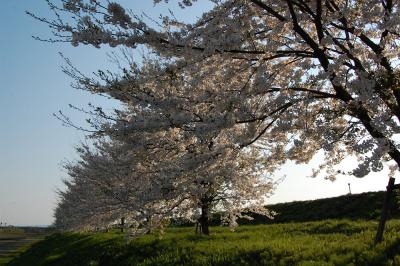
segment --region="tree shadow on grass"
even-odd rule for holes
[[[9,265],[15,266],[22,265],[58,265],[62,266],[77,265],[100,265],[96,261],[106,257],[113,256],[116,250],[114,239],[107,239],[101,240],[92,238],[91,235],[65,234],[55,234],[48,237],[43,241],[36,243],[24,253],[12,260]]]

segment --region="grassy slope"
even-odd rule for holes
[[[43,239],[45,234],[38,232],[27,232],[21,228],[0,228],[0,265],[4,265],[13,259],[14,257],[28,249],[31,245],[31,244]]]
[[[241,220],[239,224],[254,224],[277,223],[295,222],[318,221],[328,219],[374,220],[380,217],[384,196],[384,191],[378,192],[370,192],[358,194],[346,195],[337,197],[305,201],[297,201],[293,202],[276,204],[267,206],[269,209],[278,213],[273,220],[257,215],[252,215],[255,219],[252,221]],[[390,218],[400,218],[400,210],[395,198],[393,197],[390,214]],[[214,222],[214,224],[218,224],[218,217]]]
[[[158,235],[147,235],[128,242],[123,235],[116,233],[80,234],[55,234],[36,244],[29,250],[13,261],[12,265],[121,265],[400,265],[400,237],[398,233],[400,229],[400,220],[389,221],[385,235],[385,242],[373,249],[372,242],[376,227],[376,222],[370,221],[327,220],[316,222],[242,226],[235,232],[230,232],[227,228],[213,227],[211,237],[204,237],[195,235],[192,228],[170,228],[161,240]]]
[[[244,219],[239,220],[239,224],[244,225],[266,224],[275,223],[300,222],[311,221],[319,221],[327,219],[374,220],[379,218],[383,203],[384,195],[385,191],[369,192],[358,194],[345,195],[336,197],[304,201],[298,201],[268,205],[267,208],[277,213],[273,220],[266,217],[255,214],[250,214],[254,219],[249,221]],[[400,197],[396,200],[395,195],[393,196],[390,213],[390,217],[400,219],[400,210],[398,200]],[[214,214],[212,218],[211,224],[215,226],[221,224],[219,214]],[[175,220],[172,224],[191,226],[191,223],[179,220]]]
[[[192,228],[170,228],[161,241],[157,235],[141,237],[128,244],[124,236],[116,233],[84,234],[56,234],[49,237],[44,241],[36,244],[30,249],[15,260],[11,265],[247,265],[255,265],[352,265],[400,265],[400,258],[394,255],[400,253],[400,234],[400,220],[391,221],[385,234],[385,242],[376,248],[371,245],[377,225],[376,221],[370,220],[379,216],[383,198],[383,192],[371,192],[312,201],[295,202],[272,205],[268,207],[279,213],[273,222],[257,216],[251,222],[252,226],[240,226],[236,233],[229,232],[226,228],[212,227],[212,236],[208,238],[195,235]],[[394,205],[392,209],[392,217],[399,218],[399,212]],[[267,222],[271,224],[267,225],[253,225]],[[333,218],[346,220],[325,220]]]

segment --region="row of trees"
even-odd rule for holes
[[[269,216],[268,210],[264,208],[266,198],[271,192],[275,184],[269,176],[269,170],[259,150],[241,150],[228,147],[202,147],[198,145],[190,147],[181,144],[189,142],[180,130],[171,129],[164,131],[131,135],[129,131],[124,134],[99,140],[91,147],[83,145],[77,149],[81,160],[64,165],[70,177],[65,182],[68,190],[59,192],[62,199],[55,212],[56,227],[67,230],[91,230],[108,227],[122,218],[140,234],[164,226],[167,219],[173,218],[199,222],[202,233],[209,234],[208,224],[211,211],[216,210],[222,214],[223,222],[235,227],[237,218],[243,217],[242,212],[253,212]],[[192,137],[191,142],[199,141]]]
[[[91,122],[97,137],[105,138],[97,143],[95,151],[83,147],[81,162],[68,166],[73,181],[67,181],[68,188],[57,211],[57,221],[63,221],[64,209],[82,208],[82,214],[90,221],[94,215],[91,196],[80,198],[90,186],[105,198],[104,202],[118,202],[120,215],[141,213],[140,208],[156,208],[151,213],[161,213],[188,209],[191,215],[197,207],[202,209],[201,222],[207,218],[203,202],[218,206],[237,213],[245,207],[260,206],[262,197],[274,187],[267,176],[288,160],[306,164],[318,151],[324,150],[325,159],[315,171],[315,175],[322,173],[332,180],[340,172],[335,167],[347,156],[354,155],[360,163],[349,173],[362,178],[371,171],[382,171],[384,161],[389,163],[393,175],[400,165],[400,149],[398,141],[400,110],[400,99],[398,61],[400,10],[398,1],[386,0],[317,0],[313,1],[297,0],[274,1],[266,0],[212,0],[215,7],[192,24],[179,21],[172,15],[163,17],[158,25],[153,27],[116,3],[97,0],[62,0],[60,5],[48,2],[56,16],[54,20],[36,17],[54,29],[56,39],[50,41],[67,41],[74,45],[87,44],[98,48],[102,45],[119,46],[131,49],[144,46],[150,55],[140,65],[132,64],[118,75],[100,71],[97,79],[87,78],[72,67],[66,71],[76,79],[79,87],[93,93],[106,94],[125,104],[125,110],[107,116],[100,107],[92,111],[97,117]],[[190,8],[194,0],[179,1],[182,8]],[[95,220],[101,220],[109,214],[106,207]],[[114,196],[119,193],[129,198],[125,203]],[[236,199],[230,202],[222,199]]]

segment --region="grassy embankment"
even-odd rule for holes
[[[14,257],[28,249],[32,244],[40,240],[44,239],[44,233],[39,230],[28,230],[21,228],[15,228],[9,227],[11,228],[0,228],[0,265],[4,265],[13,259]]]
[[[381,205],[382,193],[365,193],[358,195],[353,195],[315,201],[289,203],[275,205],[270,208],[282,213],[275,220],[276,224],[248,225],[239,227],[236,232],[230,232],[226,227],[211,227],[211,236],[207,237],[195,235],[193,227],[169,228],[162,238],[157,234],[146,235],[129,242],[123,234],[115,233],[77,234],[54,234],[35,244],[27,251],[15,259],[10,265],[168,265],[358,265],[400,265],[400,220],[395,219],[388,222],[385,234],[385,242],[373,248],[373,241],[377,225],[376,218]],[[334,215],[341,220],[326,220]],[[255,223],[262,223],[261,217],[256,217]],[[398,215],[394,212],[394,218]]]
[[[276,204],[268,206],[268,208],[275,211],[279,214],[272,220],[256,215],[254,221],[242,221],[242,224],[253,224],[276,223],[294,222],[317,221],[328,219],[340,219],[363,220],[375,220],[379,219],[384,197],[384,191],[378,192],[370,192],[358,194],[346,195],[335,197],[315,200],[303,201],[298,201]],[[400,209],[394,194],[393,197],[390,212],[390,217],[400,219]]]
[[[263,225],[251,225],[239,227],[236,232],[230,232],[227,228],[213,227],[211,236],[207,237],[195,235],[192,228],[169,228],[161,240],[157,234],[143,236],[130,242],[126,241],[125,236],[117,233],[75,234],[55,234],[38,243],[34,244],[29,250],[14,260],[11,265],[114,265],[358,265],[400,265],[400,221],[389,221],[384,242],[376,247],[371,246],[376,227],[376,222],[340,220],[326,220],[317,222],[291,223]]]

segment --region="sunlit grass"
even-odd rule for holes
[[[64,234],[55,234],[36,244],[30,249],[15,260],[11,265],[400,265],[400,220],[395,220],[388,223],[384,242],[376,247],[372,246],[377,222],[338,220],[327,220],[318,222],[295,223],[264,225],[243,226],[232,232],[224,227],[212,227],[210,236],[195,235],[193,228],[169,228],[164,236],[154,233],[129,241],[124,234],[113,232],[109,233],[81,234],[68,233]]]

